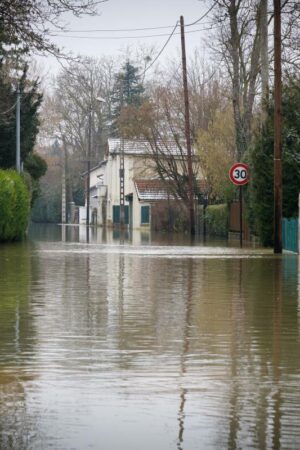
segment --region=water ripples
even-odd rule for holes
[[[1,270],[0,281],[1,296],[0,335],[0,449],[53,449],[158,450],[178,449],[185,450],[250,448],[255,449],[295,449],[300,441],[300,372],[298,260],[290,255],[279,258],[264,250],[192,246],[163,246],[95,245],[39,242],[0,255]]]

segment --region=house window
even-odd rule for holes
[[[113,223],[115,224],[119,224],[120,222],[120,205],[113,205]],[[128,205],[124,205],[125,207],[125,224],[128,225],[129,223],[129,209]]]
[[[148,206],[141,206],[141,224],[149,224],[150,222],[150,207]]]

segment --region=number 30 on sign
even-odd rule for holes
[[[249,170],[248,165],[247,165],[243,163],[235,163],[231,168],[229,172],[229,177],[233,184],[241,186],[242,185],[248,184],[249,180]]]

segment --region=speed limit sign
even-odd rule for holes
[[[233,184],[241,186],[247,184],[249,181],[249,169],[247,164],[241,163],[235,163],[231,168],[229,172],[229,177]]]

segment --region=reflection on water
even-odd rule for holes
[[[300,440],[300,375],[298,258],[292,255],[274,256],[268,251],[249,248],[241,250],[214,242],[189,244],[183,236],[178,247],[166,237],[163,242],[150,235],[123,236],[91,228],[88,245],[81,234],[81,227],[53,227],[48,228],[38,227],[32,230],[29,243],[0,247],[0,344],[0,449],[61,449],[150,450],[247,449],[296,449]]]

